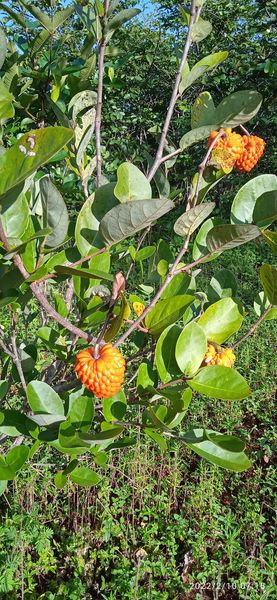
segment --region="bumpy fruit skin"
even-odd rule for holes
[[[266,144],[264,140],[257,136],[252,136],[243,135],[244,151],[241,155],[236,161],[235,165],[238,170],[242,172],[247,172],[251,171],[263,154],[265,149]]]
[[[234,365],[236,359],[236,355],[232,351],[230,348],[223,348],[219,353],[213,344],[208,344],[208,349],[203,361],[202,366],[220,365],[232,368]]]
[[[109,342],[99,349],[99,357],[95,359],[94,352],[94,347],[88,348],[79,352],[76,358],[75,369],[77,375],[87,389],[93,392],[98,398],[106,398],[114,396],[120,389],[124,380],[125,366],[125,360],[120,351],[113,347]]]
[[[227,128],[225,131],[225,136],[218,139],[218,140],[213,148],[217,150],[222,150],[228,153],[229,158],[234,162],[239,159],[243,152],[244,152],[245,148],[243,137],[239,134],[232,132],[231,128]],[[212,131],[209,137],[208,143],[208,147],[209,147],[219,132],[217,131]]]

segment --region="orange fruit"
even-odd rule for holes
[[[202,366],[219,365],[229,367],[233,367],[236,359],[236,356],[230,348],[222,348],[218,352],[213,344],[208,344],[208,349],[203,361]]]
[[[222,150],[229,158],[234,164],[237,159],[238,160],[241,155],[244,151],[245,147],[243,137],[245,137],[233,132],[231,128],[226,128],[225,132],[225,136],[219,138],[214,147],[214,150]],[[209,137],[208,143],[208,147],[209,147],[219,132],[215,131],[212,131]]]
[[[75,365],[75,370],[78,377],[82,382],[86,388],[93,392],[98,398],[106,398],[114,396],[120,389],[124,380],[125,366],[125,360],[120,351],[113,347],[110,342],[101,347],[97,357],[95,357],[95,349],[92,347],[82,350],[77,355]]]
[[[261,137],[249,135],[251,136],[243,135],[244,151],[238,158],[235,163],[237,169],[242,172],[247,172],[251,171],[258,161],[263,154],[266,144],[265,142]]]

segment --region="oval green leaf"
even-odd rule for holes
[[[219,365],[213,365],[211,366],[203,367],[194,378],[188,381],[188,383],[193,390],[211,397],[224,400],[240,400],[245,398],[250,395],[251,391],[245,379],[235,369]]]

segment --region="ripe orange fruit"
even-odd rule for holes
[[[203,361],[202,366],[219,365],[229,367],[233,367],[234,363],[236,359],[236,355],[235,355],[230,348],[223,348],[218,352],[213,344],[208,344],[208,349]]]
[[[242,172],[247,172],[251,171],[258,161],[263,154],[266,145],[265,141],[261,138],[257,136],[252,136],[243,135],[244,151],[236,161],[235,165],[238,170]]]
[[[244,151],[245,148],[243,138],[240,134],[234,133],[231,128],[226,128],[224,137],[219,138],[214,147],[215,150],[221,150],[227,153],[227,155],[233,163],[238,159]],[[212,131],[209,137],[208,143],[208,147],[209,147],[219,132],[215,131]]]
[[[113,347],[111,343],[107,343],[99,349],[99,356],[95,357],[95,348],[91,347],[81,351],[77,354],[75,366],[75,370],[78,377],[82,382],[86,388],[93,392],[98,398],[106,398],[114,396],[120,389],[124,380],[125,366],[125,360],[120,351]]]

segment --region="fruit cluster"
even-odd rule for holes
[[[235,165],[238,170],[242,172],[250,172],[264,153],[265,145],[265,141],[257,136],[247,135],[242,135],[232,132],[232,128],[226,128],[224,132],[224,136],[219,138],[215,144],[214,149],[221,152],[228,157],[229,161],[231,161],[231,165]],[[210,146],[218,134],[218,131],[212,131],[209,137],[208,146]]]
[[[120,389],[124,379],[125,367],[125,361],[120,351],[113,347],[109,342],[99,349],[99,355],[95,357],[95,348],[91,347],[79,352],[76,358],[75,369],[77,375],[87,389],[93,392],[98,398],[106,398],[114,396]]]
[[[213,344],[208,344],[208,348],[202,364],[203,366],[218,365],[229,367],[233,367],[234,363],[236,359],[236,355],[232,351],[230,348],[222,348],[219,352]]]

